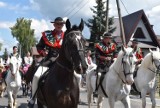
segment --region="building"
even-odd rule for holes
[[[138,46],[141,48],[144,55],[144,56],[148,53],[149,49],[149,48],[154,49],[157,47],[160,47],[160,45],[153,29],[153,26],[150,24],[148,19],[143,10],[139,10],[139,11],[133,13],[126,16],[122,17],[124,27],[125,37],[127,45],[129,45],[132,43],[129,41],[135,38],[138,40]],[[121,38],[120,36],[120,32],[119,19],[117,18],[115,18],[113,27],[117,27],[116,31],[113,34],[114,37],[115,35],[115,40],[118,44],[122,44]]]

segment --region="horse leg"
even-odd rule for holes
[[[17,99],[17,92],[13,92],[13,96],[12,94],[13,98],[13,106],[16,108],[17,104],[16,97]]]
[[[125,108],[131,108],[129,95],[127,96],[120,101],[124,104]]]
[[[115,100],[113,96],[112,97],[108,97],[108,100],[110,108],[114,108]]]
[[[10,91],[8,91],[8,108],[13,108],[13,101],[12,92]]]
[[[151,90],[150,97],[152,104],[152,108],[155,108],[156,106],[155,95],[155,91],[153,90],[152,92]]]
[[[92,93],[91,91],[87,89],[88,93],[87,94],[88,106],[88,108],[90,108],[91,107],[91,103]],[[90,87],[90,89],[91,89],[91,88]]]
[[[43,105],[44,104],[40,104],[42,103],[37,99],[37,104],[38,108],[44,108]]]
[[[102,108],[102,103],[104,99],[104,98],[98,95],[97,106],[97,108]]]
[[[142,108],[146,108],[146,95],[147,91],[146,90],[142,90],[141,92],[142,100]]]

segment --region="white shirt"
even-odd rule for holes
[[[24,59],[25,64],[27,65],[31,65],[33,61],[33,59],[30,55],[30,57],[25,56]]]

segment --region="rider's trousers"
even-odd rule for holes
[[[42,75],[47,71],[48,67],[40,66],[39,66],[35,74],[34,75],[32,82],[32,99],[35,94],[38,88],[38,83],[41,76]]]

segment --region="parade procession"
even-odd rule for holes
[[[0,3],[0,11],[2,15],[0,19],[0,108],[160,108],[160,33],[159,28],[160,1],[154,0],[136,0],[132,1],[118,0],[68,0],[70,1],[61,0],[57,1],[53,0],[37,1],[39,0],[14,0],[16,1],[8,0],[9,1],[2,0]]]

